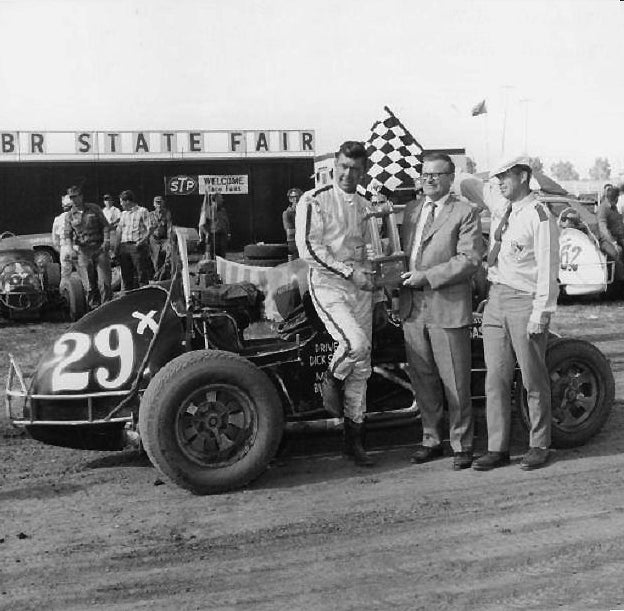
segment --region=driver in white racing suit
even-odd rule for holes
[[[383,292],[374,292],[370,268],[367,264],[368,224],[364,217],[370,210],[367,200],[357,193],[356,189],[366,170],[366,150],[361,142],[347,141],[340,147],[335,160],[334,182],[305,193],[297,204],[296,223],[296,240],[299,256],[309,264],[309,289],[312,301],[319,316],[328,331],[338,344],[323,380],[322,391],[325,408],[336,417],[344,413],[345,455],[355,460],[357,465],[370,466],[374,463],[364,449],[364,417],[367,380],[371,373],[370,359],[373,312],[374,302],[383,300]],[[375,319],[386,316],[384,303],[375,308]]]

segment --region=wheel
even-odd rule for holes
[[[60,264],[56,263],[48,263],[42,268],[44,271],[44,286],[46,290],[54,289],[60,287],[61,275],[61,269]]]
[[[174,359],[159,371],[150,383],[142,399],[139,414],[139,428],[143,444],[151,461],[160,472],[174,483],[197,494],[219,493],[244,486],[262,473],[275,455],[283,433],[284,419],[282,407],[275,388],[266,375],[253,364],[239,356],[228,352],[205,350],[189,352]]]
[[[274,267],[281,264],[286,263],[288,259],[251,259],[245,257],[243,261],[245,265],[260,267]]]
[[[584,444],[600,430],[609,416],[614,399],[615,386],[612,371],[606,358],[596,347],[586,341],[574,339],[556,339],[547,347],[546,360],[551,382],[552,428],[552,443],[554,447],[567,448]],[[517,386],[520,412],[523,423],[528,429],[530,425],[526,393],[519,383]]]
[[[244,247],[243,255],[247,259],[280,259],[287,260],[288,254],[288,244],[249,244]]]
[[[84,288],[80,279],[73,275],[63,279],[60,284],[59,289],[60,294],[65,303],[66,312],[70,321],[77,321],[86,313],[87,309]]]
[[[15,237],[15,234],[10,231],[5,231],[0,234],[0,239],[8,238],[11,237]]]
[[[49,250],[44,248],[45,249],[36,249],[34,253],[34,259],[35,263],[41,270],[45,270],[47,265],[55,263],[55,258],[53,253]]]

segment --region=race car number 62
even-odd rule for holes
[[[93,345],[99,354],[107,358],[119,358],[119,373],[113,377],[110,370],[103,366],[97,367],[94,372],[97,383],[104,389],[117,389],[127,382],[133,371],[134,357],[133,334],[127,326],[120,324],[114,324],[100,330],[93,338]],[[91,346],[91,335],[79,332],[70,332],[61,336],[56,342],[53,349],[55,356],[62,357],[53,370],[51,383],[53,392],[64,390],[78,391],[88,389],[90,370],[80,371],[67,371],[68,367],[74,363],[78,363],[88,352]],[[114,344],[111,340],[115,335],[117,340]]]

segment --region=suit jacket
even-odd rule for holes
[[[451,195],[437,212],[433,223],[422,237],[421,250],[416,262],[416,269],[424,272],[429,284],[421,289],[400,288],[400,314],[402,319],[414,317],[420,322],[443,328],[459,328],[473,323],[471,278],[481,263],[484,246],[478,209],[467,201]],[[401,232],[402,245],[409,262],[414,243],[414,236],[425,198],[423,197],[406,204]]]

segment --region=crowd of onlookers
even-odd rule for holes
[[[93,309],[112,298],[112,264],[119,264],[123,289],[128,291],[166,277],[170,258],[172,231],[172,216],[164,196],[156,195],[153,199],[153,207],[151,211],[137,202],[132,190],[124,190],[116,197],[109,193],[104,195],[102,206],[84,201],[82,190],[79,186],[71,186],[61,200],[62,213],[55,217],[52,228],[53,243],[60,255],[62,279],[70,275],[75,266],[85,288],[88,308]],[[201,208],[198,230],[200,238],[199,244],[206,257],[225,256],[230,234],[229,219],[220,193],[206,195]]]
[[[75,266],[85,288],[88,306],[92,309],[112,298],[112,280],[111,261],[119,264],[124,291],[130,290],[146,284],[159,274],[165,263],[170,245],[172,218],[163,195],[156,195],[153,199],[153,210],[149,211],[138,203],[132,190],[124,190],[119,194],[120,210],[113,194],[104,194],[102,206],[85,202],[81,188],[73,185],[63,197],[61,203],[63,212],[54,219],[52,233],[54,244],[60,254],[62,278],[68,276]]]

